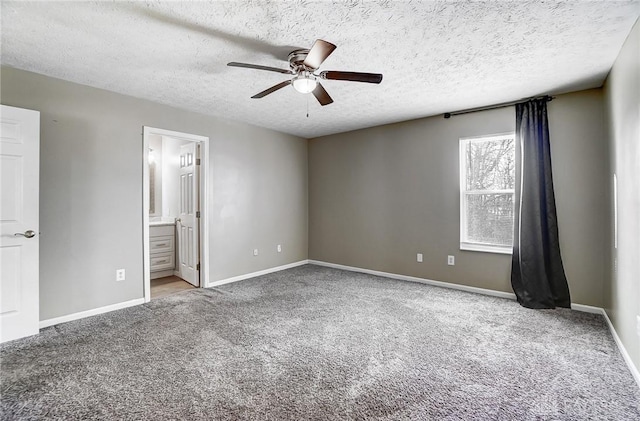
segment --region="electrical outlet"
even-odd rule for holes
[[[422,253],[418,253],[417,256],[417,262],[421,262],[422,264],[423,260],[423,255]]]
[[[279,254],[282,250],[282,248],[280,244],[278,244],[277,247],[277,251]]]
[[[116,270],[116,281],[124,281],[126,278],[125,269],[120,269]]]
[[[257,248],[253,250],[253,254],[254,256],[258,256],[259,253]]]
[[[455,265],[455,257],[452,255],[448,255],[447,264],[452,266]]]

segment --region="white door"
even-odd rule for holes
[[[180,147],[180,200],[178,226],[178,256],[180,277],[195,286],[199,286],[199,187],[198,143],[192,142]]]
[[[0,233],[0,343],[36,334],[39,330],[39,156],[40,112],[22,109],[2,105],[0,111]]]

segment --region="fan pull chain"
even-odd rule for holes
[[[309,96],[307,93],[306,97],[306,101],[307,111],[306,117],[309,118]]]

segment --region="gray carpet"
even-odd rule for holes
[[[43,329],[40,335],[1,346],[1,419],[53,419],[76,420],[98,419],[199,420],[326,420],[349,419],[388,420],[640,420],[640,392],[624,362],[601,316],[566,310],[528,310],[513,301],[308,265],[208,290],[187,291],[140,306]]]

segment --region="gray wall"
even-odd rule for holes
[[[605,307],[620,338],[636,366],[640,370],[640,338],[636,330],[637,318],[640,314],[640,126],[640,22],[636,22],[635,26],[626,41],[605,83],[607,125],[611,151],[611,172],[606,179],[610,184],[615,172],[618,183],[618,248],[611,247],[610,251],[614,263],[605,287]]]
[[[42,320],[143,297],[142,216],[142,125],[202,135],[210,137],[210,210],[210,280],[217,280],[307,259],[307,142],[299,138],[268,130],[185,111],[126,96],[9,68],[2,67],[1,102],[6,105],[39,110],[41,114],[41,171],[40,200],[41,235],[40,288],[40,316]],[[126,268],[127,281],[115,283],[115,271],[119,268]],[[276,253],[276,244],[283,244],[283,253]],[[261,249],[258,257],[252,255],[253,247]]]
[[[458,138],[509,131],[515,127],[512,107],[446,119],[434,117],[330,136],[308,141],[265,129],[206,116],[10,68],[2,68],[2,104],[41,110],[41,316],[42,320],[142,297],[142,150],[141,129],[143,125],[210,136],[211,257],[210,279],[215,281],[309,258],[330,262],[509,292],[510,256],[459,250]],[[638,311],[632,275],[639,273],[628,255],[638,255],[637,209],[632,207],[638,184],[627,182],[625,229],[629,229],[623,250],[629,253],[611,285],[602,283],[609,277],[609,172],[602,91],[598,89],[558,96],[549,106],[554,172],[563,256],[574,303],[607,306],[614,321],[625,312],[625,322],[618,322],[626,341],[638,354],[630,314]],[[619,170],[631,180],[633,149],[637,144],[637,100],[627,88],[632,83],[637,88],[637,54],[634,71],[627,46],[608,80],[607,109],[613,116],[609,126]],[[127,268],[127,281],[116,284],[114,271],[119,268]],[[456,266],[446,266],[447,254],[456,255]],[[424,253],[424,264],[414,261],[417,252]],[[628,104],[635,106],[636,117],[629,117]],[[276,253],[275,244],[283,244],[283,253]],[[260,256],[252,256],[252,248],[260,248]],[[631,38],[637,44],[637,26]]]
[[[459,138],[512,131],[516,125],[513,107],[453,117],[447,121],[440,116],[312,139],[309,144],[309,259],[509,292],[511,256],[459,250],[459,175],[458,152]],[[606,241],[609,237],[607,224],[608,206],[603,198],[607,193],[607,147],[604,138],[602,90],[598,89],[558,96],[549,106],[552,152],[562,252],[574,303],[602,306],[603,278],[607,269]],[[456,256],[456,266],[447,266],[448,254]],[[416,263],[416,253],[424,253],[424,263]]]
[[[608,171],[608,152],[604,122],[604,97],[601,89],[594,89],[559,96],[548,105],[553,174],[560,238],[561,253],[573,303],[602,307],[604,279],[608,276],[609,258],[607,251],[610,237],[610,228],[607,222],[610,216],[607,200],[610,189],[607,175]]]

